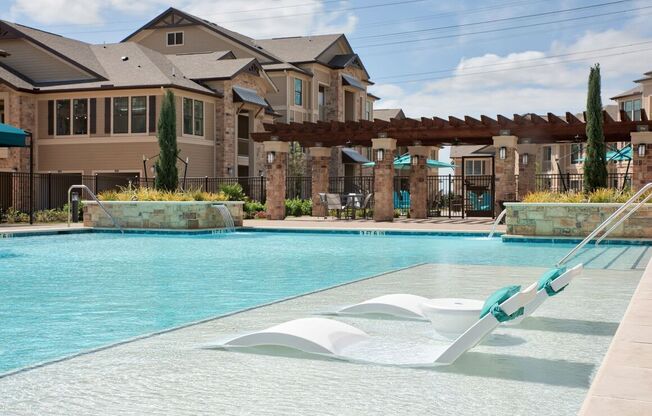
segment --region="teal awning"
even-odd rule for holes
[[[26,147],[27,143],[26,139],[27,133],[23,130],[19,128],[6,124],[0,123],[0,147]]]
[[[406,168],[411,166],[411,158],[409,154],[404,154],[394,160],[394,166],[399,169]],[[430,168],[454,168],[455,166],[451,164],[436,160],[431,159],[427,159],[426,165]],[[367,167],[371,167],[375,166],[375,162],[364,163],[363,166]]]

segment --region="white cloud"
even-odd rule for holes
[[[78,24],[103,26],[108,27],[116,21],[118,26],[125,17],[136,16],[145,19],[153,17],[168,7],[172,6],[196,15],[252,37],[269,37],[329,33],[351,33],[357,24],[357,18],[353,12],[340,10],[351,4],[347,0],[343,0],[335,4],[329,4],[328,11],[322,0],[302,0],[301,4],[293,0],[245,0],[137,0],[14,0],[9,9],[7,19],[15,21],[23,21],[27,19],[46,25]]]

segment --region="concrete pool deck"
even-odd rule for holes
[[[499,328],[491,338],[465,355],[454,366],[425,370],[350,364],[292,354],[274,356],[220,351],[204,347],[221,336],[256,329],[382,294],[402,292],[434,297],[460,296],[482,298],[496,288],[507,284],[531,282],[542,272],[541,268],[469,266],[427,264],[387,274],[108,348],[5,377],[0,379],[0,414],[184,414],[265,415],[309,414],[331,415],[422,414],[454,415],[537,414],[573,415],[577,414],[641,276],[641,271],[588,270],[560,295],[546,302],[534,316],[520,326]],[[340,319],[375,335],[387,333],[416,342],[424,342],[430,335],[429,323],[348,318]]]

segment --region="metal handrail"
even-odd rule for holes
[[[71,209],[72,209],[71,204],[71,193],[73,189],[80,188],[83,190],[86,190],[93,200],[98,203],[98,204],[102,209],[109,217],[112,221],[115,227],[124,234],[124,230],[120,226],[115,219],[109,212],[106,208],[91,190],[85,185],[72,185],[68,190],[68,227],[70,227],[71,218],[72,214]]]
[[[503,218],[506,214],[507,213],[507,209],[504,209],[498,216],[495,221],[492,228],[490,234],[489,232],[488,238],[492,238],[498,225]]]
[[[652,198],[652,193],[645,198],[636,205],[624,216],[610,228],[597,240],[595,244],[598,245],[611,233],[619,226],[630,217],[648,201]]]
[[[557,263],[557,267],[562,265],[572,258],[575,253],[586,245],[590,241],[597,236],[597,234],[605,228],[616,218],[623,212],[642,195],[644,194],[652,188],[652,183],[649,183],[644,186],[633,196],[629,199],[619,208],[597,227]]]

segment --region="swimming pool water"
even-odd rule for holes
[[[474,237],[392,236],[368,236],[316,233],[239,232],[225,235],[166,235],[97,233],[0,239],[0,373],[152,332],[223,314],[423,262],[438,263],[522,266],[551,266],[573,246],[568,244],[511,243]],[[581,256],[586,262],[602,251],[601,259],[632,258],[627,267],[647,251],[647,247],[608,246],[587,251]],[[616,261],[599,263],[594,258],[595,267],[613,267]]]

